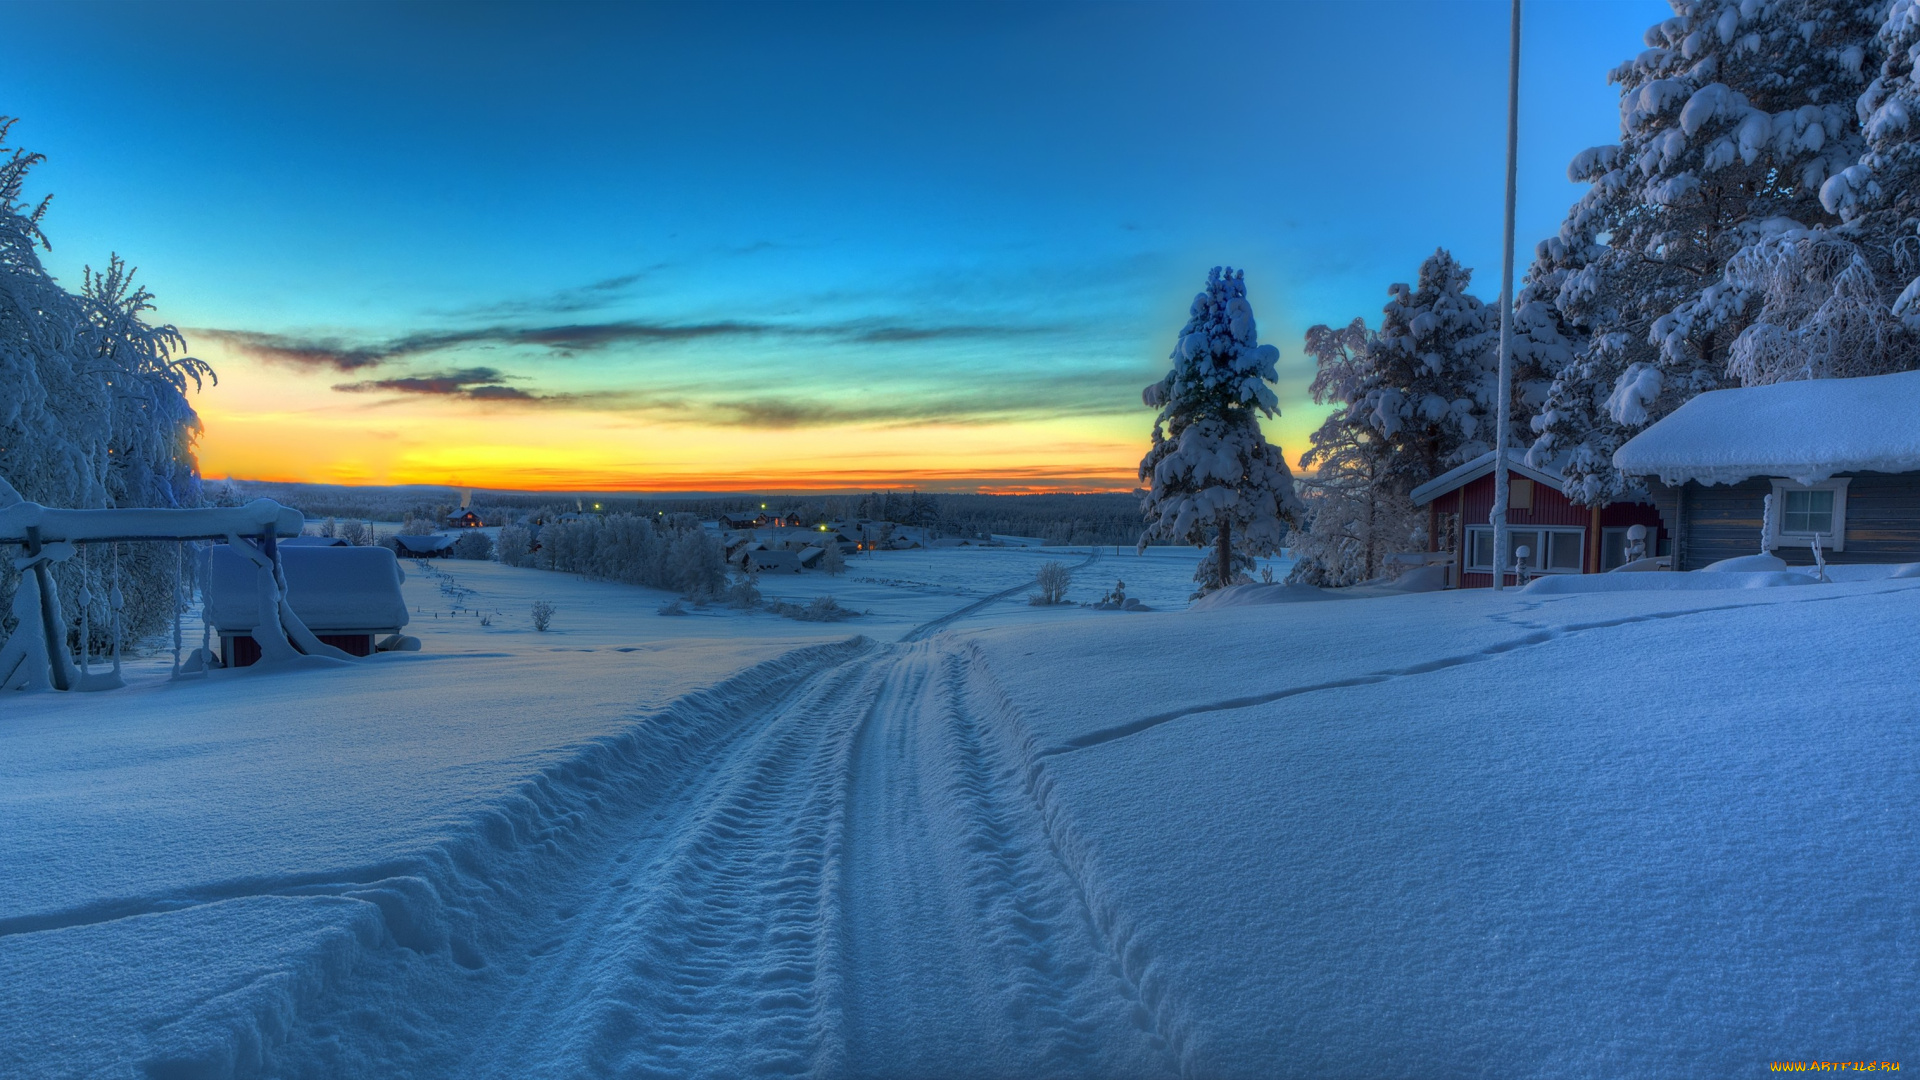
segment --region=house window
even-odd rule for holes
[[[1510,572],[1517,564],[1517,551],[1522,546],[1528,547],[1527,566],[1529,573],[1580,573],[1583,568],[1585,529],[1576,527],[1524,527],[1510,528],[1507,566]],[[1492,572],[1494,547],[1492,526],[1473,526],[1468,528],[1468,571]]]
[[[1533,506],[1534,482],[1531,478],[1519,476],[1509,476],[1509,508],[1519,510],[1531,510]]]
[[[1784,492],[1782,533],[1817,533],[1826,534],[1832,532],[1834,494],[1833,490],[1789,490]]]
[[[1817,535],[1824,550],[1839,551],[1844,550],[1846,498],[1849,479],[1840,479],[1805,485],[1782,479],[1772,480],[1771,516],[1767,526],[1772,545],[1782,547],[1810,547]]]
[[[1478,569],[1492,571],[1494,535],[1490,528],[1469,529],[1470,546],[1467,565],[1469,569]]]

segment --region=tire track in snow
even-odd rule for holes
[[[816,1045],[813,976],[822,913],[818,883],[826,826],[803,810],[834,755],[832,726],[873,698],[877,658],[869,654],[826,669],[774,709],[741,717],[737,737],[718,748],[684,796],[611,841],[584,873],[555,889],[553,915],[531,946],[532,962],[512,993],[490,1005],[492,1036],[455,1075],[516,1076],[588,1072],[638,1076],[789,1075],[809,1072]]]
[[[924,644],[903,648],[856,739],[844,833],[839,968],[848,1059],[829,1075],[979,1077],[1172,1075],[1172,1067],[1137,1021],[1137,1008],[1083,905],[1080,888],[1050,846],[1037,806],[1027,796],[1021,764],[983,720],[972,698],[972,651]]]
[[[532,817],[477,825],[509,858],[445,855],[460,871],[421,906],[464,908],[475,926],[455,964],[431,944],[376,956],[322,998],[280,1062],[284,1075],[565,1076],[914,1075],[967,1076],[1166,1076],[1175,1071],[1028,791],[1029,750],[976,702],[974,652],[950,640],[881,647],[861,641],[800,651],[677,702],[637,725],[629,746],[591,768],[561,767],[529,786],[538,796]],[[968,605],[914,631],[924,637],[1032,583]]]
[[[461,1022],[488,1034],[454,1076],[601,1075],[675,1077],[762,1075],[998,1077],[1171,1075],[1172,1067],[1140,1024],[1138,1005],[1116,970],[1024,787],[1023,765],[989,732],[968,699],[971,655],[950,644],[922,643],[860,655],[820,673],[776,707],[748,718],[685,795],[616,841],[577,879],[554,888],[554,914],[511,990]]]
[[[546,996],[556,986],[537,961],[591,936],[579,916],[591,901],[629,900],[612,887],[584,894],[582,884],[608,884],[636,854],[654,847],[677,811],[697,802],[731,747],[755,733],[757,719],[778,713],[875,649],[869,639],[857,638],[839,644],[803,648],[750,668],[711,688],[692,693],[640,718],[626,733],[588,744],[576,756],[550,766],[462,832],[416,858],[415,887],[380,908],[388,940],[372,943],[353,963],[354,973],[264,1023],[286,1028],[297,1013],[298,1027],[273,1054],[273,1075],[328,1077],[344,1075],[469,1076],[489,1072],[484,1056],[479,1068],[459,1067],[466,1051],[478,1044],[513,1045],[536,1040],[527,1028],[556,1027],[577,1003]],[[544,1061],[515,1075],[573,1076],[582,1047],[574,1046],[573,1057]],[[507,998],[536,1008],[518,1017],[499,1008]]]
[[[1031,726],[993,673],[977,643],[966,643],[969,696],[984,724],[997,732],[1015,766],[1030,805],[1036,809],[1050,853],[1076,888],[1080,911],[1100,943],[1138,1028],[1151,1033],[1152,1058],[1171,1057],[1173,1070],[1182,1076],[1205,1076],[1204,1068],[1190,1060],[1184,1011],[1166,995],[1164,984],[1154,978],[1151,952],[1135,934],[1133,921],[1107,897],[1092,869],[1092,860],[1066,809],[1053,796],[1054,783],[1041,754]]]
[[[1079,751],[1135,735],[1170,722],[1210,713],[1243,709],[1316,692],[1380,683],[1486,661],[1519,649],[1541,645],[1571,635],[1626,625],[1756,607],[1839,601],[1857,596],[1902,590],[1876,590],[1872,593],[1811,597],[1801,600],[1756,602],[1664,611],[1582,623],[1543,627],[1518,638],[1498,642],[1475,651],[1398,668],[1234,698],[1164,712],[1074,736],[1055,746],[1036,750],[1036,756],[1044,758]],[[1519,625],[1509,614],[1495,617]]]

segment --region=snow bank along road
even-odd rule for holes
[[[1,724],[0,1074],[67,1076],[1727,1076],[1786,1059],[1900,1060],[1920,1029],[1920,861],[1910,840],[1920,820],[1913,583],[1881,581],[1793,589],[1548,598],[1459,593],[1153,615],[1088,613],[909,638],[651,642],[474,637],[500,651],[192,688],[168,710],[134,694],[128,718],[79,717],[59,701]],[[429,706],[499,695],[514,705],[465,723]]]

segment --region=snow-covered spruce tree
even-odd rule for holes
[[[1379,331],[1370,332],[1359,318],[1345,328],[1313,327],[1307,334],[1307,350],[1319,367],[1311,390],[1316,402],[1335,405],[1299,464],[1311,474],[1300,481],[1311,522],[1289,545],[1301,556],[1290,579],[1320,585],[1346,585],[1381,575],[1387,556],[1425,539],[1409,494],[1418,485],[1493,448],[1497,394],[1497,314],[1467,291],[1472,273],[1441,248],[1421,263],[1415,285],[1392,284]],[[1523,357],[1515,373],[1515,431],[1523,430],[1531,408],[1544,395],[1545,381]]]
[[[1771,233],[1838,223],[1818,198],[1822,184],[1858,160],[1864,147],[1852,111],[1882,7],[1882,0],[1675,0],[1675,16],[1648,29],[1645,51],[1609,74],[1621,88],[1621,143],[1582,151],[1569,166],[1570,179],[1590,185],[1554,237],[1540,244],[1518,303],[1527,349],[1553,370],[1554,381],[1535,423],[1535,461],[1564,455],[1574,497],[1586,503],[1621,494],[1628,486],[1611,466],[1612,451],[1636,430],[1698,393],[1721,385],[1741,332],[1751,317],[1745,304],[1730,304],[1726,270],[1737,252]]]
[[[1914,82],[1914,48],[1920,44],[1920,8],[1910,0],[1896,0],[1866,53],[1877,76],[1854,103],[1866,149],[1857,163],[1827,178],[1820,188],[1822,208],[1843,222],[1833,227],[1784,221],[1761,233],[1728,262],[1723,283],[1680,313],[1695,325],[1738,328],[1730,350],[1728,374],[1746,385],[1812,378],[1861,376],[1911,369],[1920,361],[1920,160],[1920,89]]]
[[[104,273],[87,272],[80,295],[69,293],[52,278],[39,260],[39,250],[51,247],[40,227],[50,199],[31,205],[22,202],[26,178],[41,156],[3,146],[13,120],[0,116],[0,268],[0,471],[27,499],[54,507],[83,508],[198,505],[201,495],[192,445],[200,426],[186,395],[212,372],[196,359],[176,355],[185,345],[175,328],[147,324],[151,298],[116,255]],[[127,634],[135,639],[157,629],[173,616],[174,551],[168,545],[123,545],[118,562]],[[58,565],[53,572],[77,636],[83,575],[97,603],[91,617],[96,649],[106,644],[105,602],[116,562],[108,552]],[[18,575],[7,560],[0,563],[0,630],[12,632],[10,610]]]
[[[1352,407],[1365,396],[1368,352],[1374,335],[1359,317],[1343,328],[1315,325],[1306,333],[1306,349],[1318,367],[1309,391],[1317,404],[1334,404],[1337,408],[1310,437],[1310,446],[1299,462],[1306,474],[1298,479],[1303,505],[1301,526],[1288,533],[1287,544],[1296,560],[1288,581],[1327,587],[1352,585],[1377,575],[1387,553],[1410,536],[1412,525],[1382,482],[1387,445]]]
[[[1433,477],[1492,448],[1497,387],[1497,314],[1467,292],[1472,273],[1442,248],[1421,263],[1415,287],[1391,284],[1379,331],[1368,340],[1357,380],[1338,415],[1347,424],[1364,426],[1378,444],[1380,483],[1402,494]]]
[[[1148,484],[1142,507],[1148,524],[1138,544],[1142,549],[1151,541],[1212,547],[1195,572],[1199,595],[1242,580],[1256,558],[1278,551],[1288,526],[1297,520],[1299,505],[1282,451],[1264,440],[1258,419],[1278,415],[1277,400],[1269,384],[1276,379],[1277,349],[1258,343],[1255,319],[1246,298],[1243,274],[1218,266],[1210,272],[1206,289],[1196,296],[1171,356],[1172,367],[1163,379],[1143,390],[1144,404],[1160,410],[1138,476]]]

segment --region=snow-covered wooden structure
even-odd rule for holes
[[[436,533],[423,535],[397,535],[392,538],[395,553],[401,557],[420,558],[439,558],[449,556],[457,540],[454,536]]]
[[[1816,537],[1824,560],[1837,563],[1902,563],[1920,560],[1920,371],[1857,378],[1802,381],[1711,391],[1693,398],[1622,445],[1612,459],[1624,474],[1645,478],[1666,527],[1673,536],[1677,569],[1696,569],[1724,558],[1758,553],[1764,536],[1774,554],[1792,564],[1813,565]]]
[[[225,540],[250,568],[254,578],[255,626],[264,657],[287,661],[303,655],[348,660],[350,654],[319,641],[287,603],[278,540],[300,536],[305,522],[300,512],[263,498],[239,507],[176,509],[55,509],[25,500],[5,481],[0,479],[0,544],[22,548],[13,565],[23,574],[13,602],[16,631],[0,645],[0,687],[87,689],[68,652],[66,624],[50,568],[74,556],[82,544],[151,541]]]
[[[354,657],[371,656],[383,639],[395,638],[410,619],[400,586],[405,577],[393,552],[383,547],[283,545],[278,554],[286,589],[286,603],[318,641]],[[262,583],[245,553],[231,545],[217,545],[208,552],[207,618],[220,638],[220,654],[225,667],[246,667],[258,661],[263,653],[256,636],[261,610],[259,592]]]
[[[1509,548],[1507,584],[1516,584],[1514,551],[1523,546],[1528,547],[1528,575],[1605,572],[1628,562],[1630,528],[1643,525],[1647,532],[1646,555],[1666,555],[1666,534],[1655,506],[1626,500],[1593,507],[1576,505],[1566,496],[1566,478],[1557,468],[1527,465],[1524,451],[1510,449],[1507,460],[1509,488]],[[1494,451],[1490,451],[1412,490],[1413,504],[1428,507],[1429,553],[1448,555],[1449,585],[1462,588],[1491,587],[1493,581],[1494,530],[1490,519],[1495,489]]]
[[[741,555],[743,569],[748,569],[757,573],[798,573],[801,569],[801,562],[798,554],[794,551],[782,549],[751,548]]]

